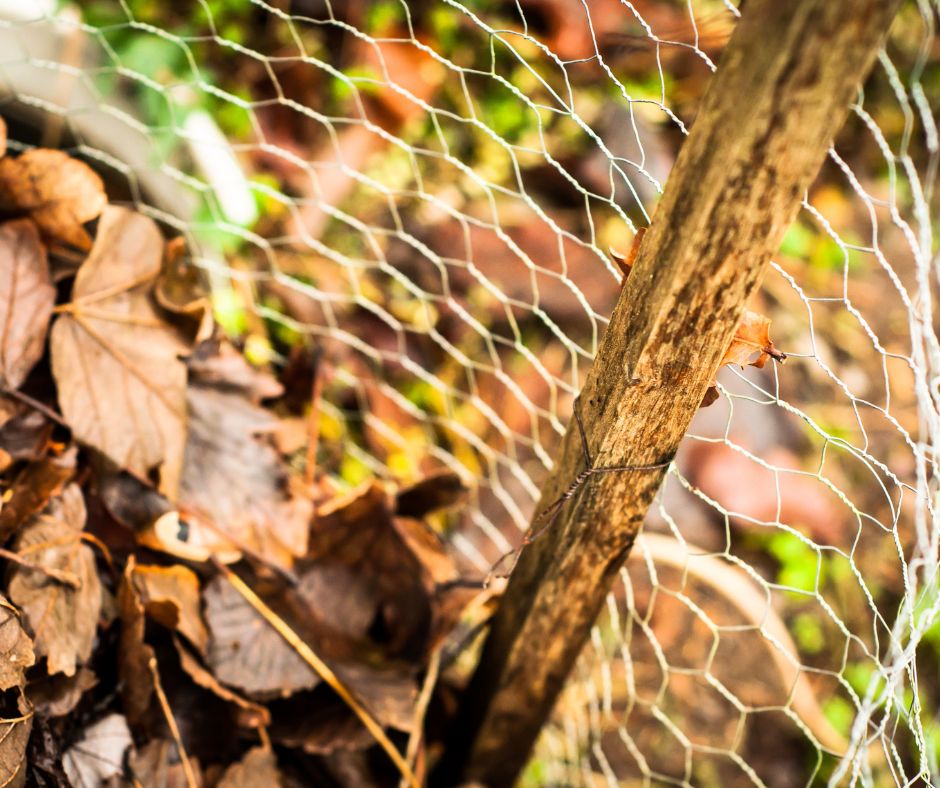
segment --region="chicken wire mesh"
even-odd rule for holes
[[[514,3],[199,0],[190,4],[105,0],[73,4],[0,2],[0,110],[10,122],[10,146],[60,145],[95,165],[112,194],[186,237],[193,261],[210,283],[216,317],[258,363],[280,365],[300,342],[324,351],[318,467],[347,486],[374,477],[409,482],[442,468],[457,472],[470,488],[468,501],[436,523],[470,577],[484,577],[499,557],[519,544],[620,288],[614,257],[646,223],[739,12],[731,3],[706,0],[518,0]],[[721,371],[719,401],[699,412],[524,778],[532,784],[802,785],[817,782],[909,785],[939,775],[937,529],[934,507],[940,361],[932,304],[937,273],[935,184],[938,146],[934,115],[940,91],[935,3],[907,4],[751,307],[771,317],[774,342],[790,357],[784,367]]]

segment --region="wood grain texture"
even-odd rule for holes
[[[595,466],[646,465],[673,456],[732,337],[747,300],[758,285],[771,255],[775,252],[875,56],[899,4],[898,0],[748,0],[672,173],[582,391],[579,404]],[[525,550],[511,578],[433,783],[446,786],[471,781],[494,786],[510,785],[524,765],[534,742],[587,638],[616,573],[623,564],[666,471],[595,474],[566,505],[551,528]],[[557,500],[583,468],[579,436],[572,420],[536,511],[540,512]]]

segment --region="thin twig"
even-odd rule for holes
[[[187,784],[191,788],[198,788],[196,776],[182,741],[181,735],[170,706],[162,687],[155,657],[151,657],[148,664],[153,680],[155,692],[169,728],[177,747]]]
[[[483,582],[484,587],[488,587],[494,578],[504,578],[509,576],[517,565],[523,551],[550,528],[557,518],[566,502],[571,500],[592,476],[611,473],[619,473],[635,471],[650,471],[668,467],[674,461],[674,456],[657,463],[642,465],[605,466],[595,467],[578,406],[579,398],[575,398],[573,413],[578,428],[585,468],[577,475],[566,490],[534,519],[533,524],[544,521],[541,526],[524,535],[523,539],[519,546],[505,553],[494,562]],[[508,558],[514,558],[509,570],[501,574],[497,574],[497,570]]]
[[[414,708],[413,725],[406,750],[406,762],[414,772],[420,746],[424,738],[423,732],[424,721],[431,698],[438,679],[441,660],[441,647],[434,649],[430,657],[425,678]],[[406,788],[407,784],[403,776],[398,788]]]
[[[320,365],[322,357],[322,348],[318,345],[313,352],[313,378],[311,394],[310,407],[307,418],[308,439],[307,444],[305,475],[305,482],[308,488],[312,490],[315,481],[320,425],[320,401],[322,386],[322,377],[320,373]]]
[[[292,587],[296,587],[299,583],[299,578],[290,570],[277,564],[259,553],[242,540],[233,535],[209,518],[195,512],[186,511],[178,513],[186,520],[194,520],[228,541],[240,552],[245,556],[278,576]]]
[[[81,588],[81,582],[79,578],[75,573],[68,571],[31,563],[23,558],[20,554],[0,547],[0,558],[6,559],[27,569],[44,574],[53,580],[76,590]]]
[[[49,407],[22,392],[7,387],[3,387],[1,392],[5,395],[18,400],[29,407],[41,413],[51,420],[67,428],[69,426],[63,418]]]
[[[324,682],[332,688],[356,715],[393,762],[408,785],[412,788],[421,788],[413,772],[395,746],[388,738],[381,726],[370,713],[353,695],[333,671],[297,634],[284,620],[280,617],[233,571],[213,558],[213,563],[229,582],[244,598],[289,644],[308,665],[317,673]]]

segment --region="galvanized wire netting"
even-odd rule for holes
[[[206,271],[218,319],[259,363],[280,364],[303,337],[325,351],[319,468],[349,486],[374,476],[405,482],[446,467],[471,486],[469,501],[436,523],[470,575],[480,577],[521,539],[619,289],[615,255],[648,220],[739,11],[718,0],[518,0],[512,3],[199,0],[183,9],[149,0],[28,3],[0,2],[0,111],[10,120],[12,148],[59,144],[96,165],[114,195],[187,237],[194,264]],[[790,356],[785,366],[721,372],[719,401],[699,413],[525,777],[538,784],[802,785],[814,781],[904,785],[940,779],[938,528],[934,506],[937,447],[940,443],[940,353],[932,305],[937,280],[936,113],[940,93],[935,4],[924,0],[904,6],[885,48],[751,308],[771,317],[773,341]]]

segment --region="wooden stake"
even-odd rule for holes
[[[652,465],[673,456],[717,369],[743,311],[818,170],[899,5],[898,0],[748,0],[674,168],[580,396],[580,412],[595,467]],[[534,742],[586,640],[616,574],[624,562],[666,470],[592,474],[564,506],[549,530],[523,552],[494,620],[476,672],[468,688],[432,784],[447,785],[475,782],[490,786],[510,786],[526,762]],[[572,421],[535,512],[547,510],[568,488],[583,469],[581,440]]]

